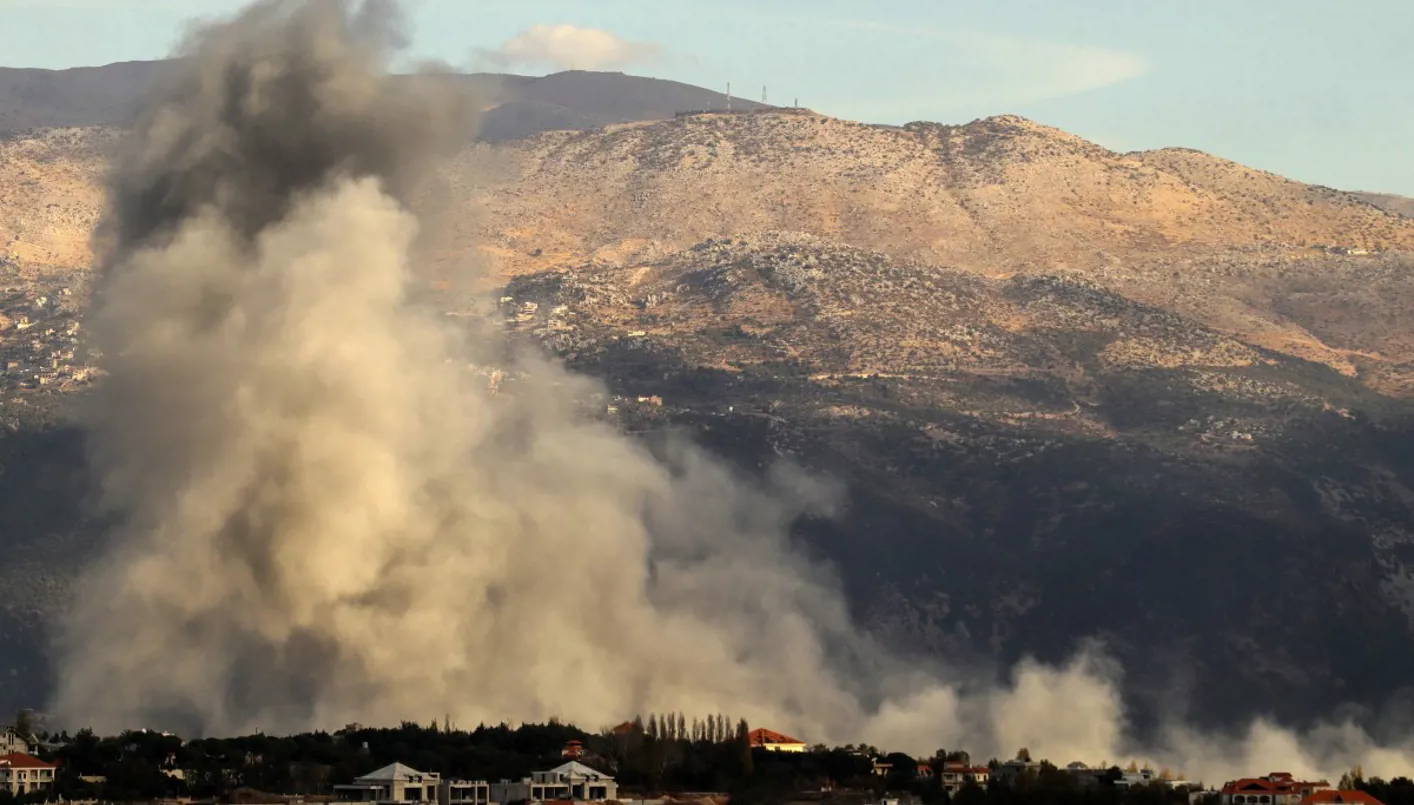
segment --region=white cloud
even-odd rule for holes
[[[542,66],[557,70],[574,69],[597,70],[621,68],[629,65],[655,62],[662,57],[662,48],[654,43],[629,41],[605,30],[562,24],[558,25],[537,25],[521,32],[494,49],[478,49],[478,60],[485,65],[503,68],[515,66]]]
[[[980,106],[997,109],[1055,99],[1111,86],[1143,76],[1151,68],[1148,60],[1140,53],[1106,47],[995,34],[980,31],[898,26],[857,20],[819,19],[820,24],[901,38],[930,40],[946,51],[947,60],[963,67],[966,80],[945,76],[913,76],[905,83],[904,91],[885,100],[848,104],[855,114],[886,113],[907,106],[915,110],[943,110]]]
[[[1019,98],[1014,103],[1036,102],[1101,88],[1139,77],[1149,70],[1148,60],[1136,53],[1101,47],[969,33],[953,39],[956,43],[985,61],[995,72],[997,79]]]

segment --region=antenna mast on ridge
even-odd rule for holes
[[[762,92],[762,96],[761,101],[763,105],[767,103],[767,87],[763,84]]]
[[[729,114],[731,110],[731,86],[730,82],[727,83],[726,98],[726,110]]]

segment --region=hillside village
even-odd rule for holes
[[[1414,781],[1365,779],[1357,767],[1337,782],[1298,779],[1288,772],[1270,772],[1208,786],[1133,762],[1124,767],[1073,761],[1061,766],[1019,750],[1014,759],[977,762],[964,750],[942,750],[925,759],[862,745],[831,748],[720,716],[688,721],[679,713],[629,721],[591,735],[564,724],[480,727],[468,732],[435,721],[426,727],[406,722],[397,729],[376,729],[353,723],[336,732],[186,741],[168,732],[133,731],[102,739],[85,730],[73,736],[32,731],[33,715],[0,732],[0,803],[137,802],[295,805],[299,803],[371,803],[375,805],[563,805],[586,803],[727,805],[731,803],[831,803],[838,805],[1061,802],[1211,805],[1407,805],[1414,802]]]
[[[0,286],[0,367],[0,389],[11,392],[44,388],[57,389],[76,389],[90,382],[93,372],[91,361],[83,353],[81,342],[81,300],[74,298],[74,277],[57,276],[36,282],[16,283]]]

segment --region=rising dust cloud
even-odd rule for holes
[[[751,485],[696,448],[678,443],[658,458],[610,427],[583,416],[577,403],[600,388],[545,359],[510,352],[491,331],[457,326],[413,300],[419,228],[407,200],[465,134],[470,106],[444,81],[390,80],[385,67],[398,38],[389,5],[265,1],[194,36],[149,108],[111,182],[110,244],[89,324],[107,372],[90,411],[94,463],[117,523],[108,554],[90,570],[57,644],[62,675],[54,709],[69,721],[107,731],[151,725],[192,733],[280,732],[451,715],[459,724],[560,718],[593,729],[650,711],[725,712],[817,742],[863,742],[922,754],[944,746],[1008,758],[1019,746],[1062,763],[1148,757],[1209,781],[1275,769],[1332,776],[1359,760],[1370,774],[1404,774],[1414,765],[1406,748],[1380,749],[1349,725],[1298,735],[1262,724],[1231,742],[1175,727],[1156,748],[1129,742],[1114,668],[1092,649],[1062,668],[1023,663],[1004,683],[984,683],[891,658],[854,627],[833,576],[790,550],[787,528],[799,515],[829,511],[831,486],[789,468]],[[494,390],[478,367],[515,380]]]

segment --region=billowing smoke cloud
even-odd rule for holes
[[[797,517],[827,515],[836,498],[829,484],[786,466],[752,485],[689,444],[670,444],[658,456],[582,412],[598,385],[547,360],[510,351],[490,329],[455,328],[414,299],[418,225],[406,201],[464,130],[468,105],[443,82],[388,78],[384,68],[395,38],[386,6],[268,1],[197,36],[155,99],[112,183],[111,246],[90,323],[107,372],[90,410],[94,463],[118,525],[108,554],[90,570],[58,643],[62,673],[55,709],[72,722],[108,731],[147,725],[193,732],[287,731],[452,714],[460,723],[559,717],[593,728],[648,711],[725,712],[817,742],[865,742],[922,753],[944,745],[1007,757],[1021,745],[1056,760],[1118,761],[1142,752],[1128,742],[1115,669],[1093,648],[1062,668],[1023,663],[1000,685],[893,659],[855,629],[833,575],[791,549],[788,528]],[[1347,727],[1299,737],[1261,724],[1229,744],[1175,729],[1152,756],[1196,775],[1283,770],[1330,774],[1359,759],[1375,774],[1409,769],[1408,752],[1374,748],[1365,734]]]
[[[565,24],[553,25],[537,25],[525,30],[493,49],[482,49],[477,52],[479,62],[488,67],[503,69],[519,66],[547,67],[553,70],[579,69],[584,70],[619,69],[630,65],[651,63],[662,57],[662,48],[652,43],[626,40],[608,31]]]

